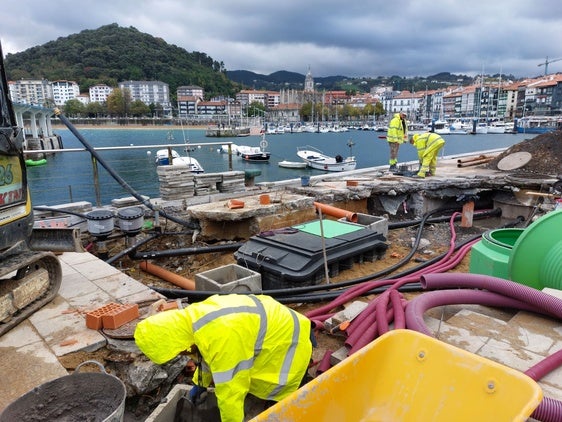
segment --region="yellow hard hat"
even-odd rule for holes
[[[410,141],[412,143],[413,143],[418,139],[419,135],[420,134],[415,134],[411,136]]]

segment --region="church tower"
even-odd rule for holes
[[[307,93],[313,93],[314,91],[314,82],[311,71],[309,65],[308,71],[305,78],[304,87],[304,92]]]

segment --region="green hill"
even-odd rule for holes
[[[101,83],[116,87],[119,82],[129,80],[159,80],[169,84],[171,96],[175,97],[176,87],[184,85],[195,85],[204,87],[207,99],[219,95],[234,95],[240,88],[233,82],[227,78],[223,63],[215,60],[201,52],[189,52],[182,48],[166,43],[164,40],[139,31],[135,27],[123,28],[114,23],[94,30],[87,30],[40,45],[15,54],[8,54],[4,60],[8,78],[14,80],[25,78],[55,80],[70,80],[78,83],[82,92],[86,92],[90,86]]]

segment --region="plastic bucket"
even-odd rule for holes
[[[471,250],[469,269],[469,273],[488,275],[505,279],[509,279],[508,263],[511,256],[514,245],[524,231],[524,229],[518,228],[508,228],[504,229],[497,229],[488,231],[483,234],[481,240],[474,245]]]
[[[301,185],[302,187],[306,187],[310,186],[310,176],[301,176]]]
[[[27,421],[90,421],[119,422],[123,420],[125,407],[126,388],[122,381],[116,377],[107,373],[101,364],[95,361],[86,361],[79,365],[73,374],[59,378],[43,384],[35,388],[7,406],[0,415],[0,422]],[[88,363],[93,363],[99,366],[103,372],[79,373],[80,366]]]

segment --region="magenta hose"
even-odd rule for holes
[[[394,329],[402,329],[406,328],[405,315],[405,306],[407,302],[404,299],[402,294],[397,290],[390,290],[390,300],[392,308],[394,315]]]
[[[475,288],[484,289],[526,302],[546,314],[550,316],[562,319],[562,300],[527,286],[511,281],[486,275],[459,273],[445,273],[441,274],[429,274],[423,275],[420,279],[423,288],[429,290],[453,288]]]
[[[378,336],[385,334],[389,331],[389,322],[385,315],[387,315],[390,296],[390,289],[382,293],[376,300],[375,315],[377,326]],[[394,290],[394,287],[390,288]]]
[[[356,297],[360,296],[364,293],[372,289],[385,286],[394,282],[394,280],[379,280],[375,281],[370,281],[360,284],[349,289],[344,293],[329,303],[323,306],[308,312],[305,314],[308,318],[313,319],[317,316],[329,312],[335,308],[344,304]]]
[[[326,372],[330,367],[331,366],[330,361],[331,356],[333,352],[334,351],[328,350],[326,350],[317,368],[316,373],[317,376],[324,372]]]
[[[366,331],[360,335],[358,339],[354,343],[350,343],[348,338],[345,344],[351,347],[349,351],[348,355],[351,355],[367,345],[369,343],[376,337],[377,333],[377,324],[373,324],[368,327]],[[392,309],[389,309],[384,317],[387,321],[391,319],[393,314]]]
[[[408,304],[405,311],[406,324],[407,328],[417,331],[430,336],[434,336],[434,333],[426,326],[423,315],[429,309],[439,306],[455,304],[477,304],[489,306],[504,307],[530,311],[534,311],[535,308],[521,301],[503,296],[496,293],[478,290],[443,290],[426,292],[411,300]]]
[[[527,370],[525,374],[535,380],[540,380],[546,375],[559,367],[562,363],[562,350],[559,350],[546,358]]]

